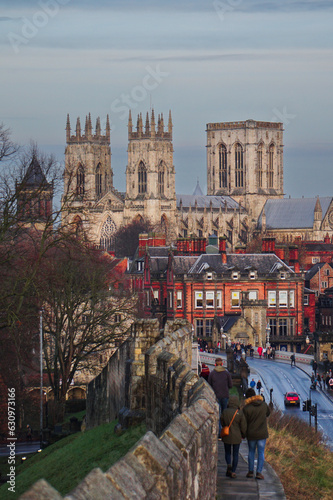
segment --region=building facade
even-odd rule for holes
[[[249,120],[237,122],[211,123],[207,124],[207,195],[226,195],[230,196],[243,205],[252,217],[258,218],[262,208],[268,198],[274,199],[283,197],[283,124],[279,123]]]

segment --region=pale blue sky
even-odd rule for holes
[[[21,0],[15,1],[0,1],[0,40],[1,62],[0,120],[12,129],[14,139],[22,144],[34,140],[47,151],[55,151],[63,161],[66,115],[70,113],[72,129],[79,115],[83,124],[86,113],[91,112],[93,122],[99,115],[103,123],[108,112],[112,123],[112,161],[115,188],[124,191],[127,148],[127,115],[130,106],[134,117],[139,112],[146,113],[152,103],[156,113],[172,111],[174,126],[174,157],[177,193],[192,193],[198,176],[202,189],[206,192],[206,123],[252,119],[284,121],[285,194],[294,196],[333,195],[332,89],[333,85],[333,1],[279,1],[233,0],[137,1]]]

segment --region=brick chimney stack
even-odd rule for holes
[[[226,245],[226,238],[224,237],[220,237],[219,240],[219,252],[221,255],[222,259],[222,263],[225,264],[227,263]]]

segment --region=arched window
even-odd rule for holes
[[[145,166],[143,162],[141,161],[139,165],[138,172],[138,192],[139,194],[146,193],[147,191],[147,174]]]
[[[224,188],[228,187],[227,163],[227,151],[226,146],[222,144],[219,148],[219,188]]]
[[[238,187],[244,187],[244,174],[243,155],[243,149],[241,145],[242,144],[237,143],[235,146],[235,186]]]
[[[258,180],[257,178],[258,183],[258,187],[261,188],[263,187],[263,147],[262,143],[260,144],[259,144],[257,152],[257,166]]]
[[[274,186],[274,155],[275,149],[273,143],[269,148],[268,175],[268,188],[273,188]]]
[[[84,195],[85,191],[85,175],[83,166],[80,164],[77,171],[77,185],[76,192],[77,190],[77,195],[81,196]]]
[[[101,164],[99,163],[96,168],[95,175],[95,187],[96,195],[99,196],[102,194],[102,177],[101,168]]]
[[[158,172],[158,191],[159,195],[163,195],[164,193],[164,179],[165,171],[163,162],[161,161],[159,165]]]
[[[101,232],[100,243],[100,247],[106,250],[114,250],[114,234],[116,231],[116,226],[114,222],[111,218],[112,217],[108,216],[102,227]]]

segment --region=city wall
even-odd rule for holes
[[[217,435],[218,407],[214,393],[205,381],[199,378],[190,368],[191,358],[191,325],[183,321],[167,323],[162,336],[156,320],[142,320],[135,325],[128,347],[123,345],[117,361],[111,360],[98,379],[91,383],[87,393],[91,392],[87,422],[90,428],[103,419],[96,415],[100,406],[104,421],[110,421],[112,413],[116,411],[115,404],[103,403],[103,397],[110,397],[112,388],[108,386],[112,377],[112,368],[119,368],[118,389],[125,388],[126,396],[131,411],[145,410],[148,432],[126,456],[104,473],[98,468],[91,471],[75,490],[65,497],[68,500],[111,498],[115,500],[132,498],[141,499],[155,498],[162,499],[213,499],[216,494],[217,460]],[[38,482],[20,498],[25,500],[35,498],[61,499],[60,494],[43,480]],[[126,360],[125,350],[132,357]],[[91,410],[90,405],[96,405],[95,412]],[[120,365],[125,363],[125,368],[120,369]]]

